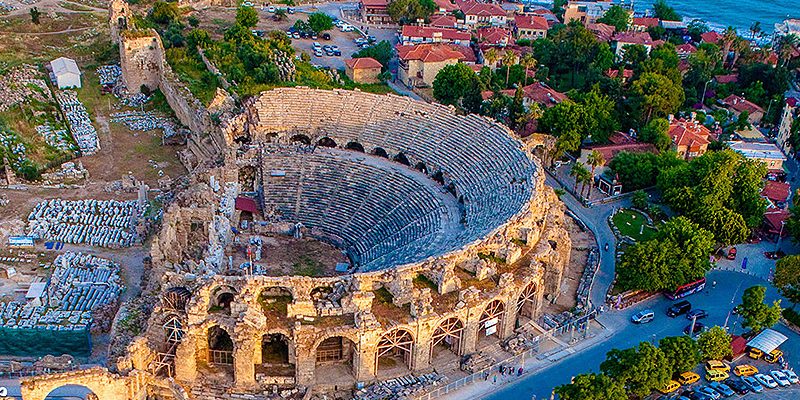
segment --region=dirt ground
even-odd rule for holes
[[[582,231],[577,223],[571,217],[565,217],[566,226],[572,243],[572,250],[570,254],[569,262],[564,272],[561,287],[561,293],[554,304],[546,303],[543,307],[543,313],[559,313],[570,309],[576,305],[576,293],[579,282],[585,267],[589,252],[589,248],[596,245],[594,237],[590,231]]]
[[[261,236],[264,244],[262,248],[261,261],[253,261],[257,265],[267,267],[266,275],[271,276],[294,275],[298,274],[312,276],[330,276],[341,275],[334,270],[337,263],[349,261],[342,251],[334,246],[311,238],[296,239],[290,236]],[[234,264],[239,265],[247,261],[246,246],[232,245],[227,254],[234,256]],[[251,235],[240,235],[243,244]]]

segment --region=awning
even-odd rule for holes
[[[777,348],[788,339],[786,336],[772,329],[766,329],[748,342],[748,346],[752,348],[756,348],[767,354],[771,352]]]
[[[237,197],[235,201],[235,208],[238,210],[244,211],[252,213],[257,213],[257,206],[255,200],[247,197]]]

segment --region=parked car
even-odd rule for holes
[[[666,394],[674,392],[679,389],[681,385],[677,381],[671,380],[670,380],[662,387],[657,389],[657,391],[663,394]]]
[[[729,372],[730,370],[730,366],[726,363],[722,361],[716,360],[709,360],[704,364],[706,371],[708,371],[715,370],[725,372]]]
[[[314,53],[315,56],[318,57],[322,57],[323,55],[322,51],[320,50],[315,50]]]
[[[763,391],[764,389],[762,385],[754,378],[750,376],[745,376],[741,378],[742,380],[748,387],[752,392],[759,393]]]
[[[697,391],[689,391],[682,394],[692,400],[714,400],[712,397],[704,393]]]
[[[791,383],[796,384],[800,383],[800,380],[795,372],[791,370],[785,369],[786,370],[781,370],[787,377]]]
[[[719,382],[712,382],[708,385],[723,396],[728,397],[733,396],[735,393],[729,386],[723,383]]]
[[[694,309],[686,313],[686,318],[690,320],[694,318],[699,319],[697,320],[704,318],[708,316],[708,314],[705,310],[701,309]]]
[[[691,334],[696,334],[702,332],[705,327],[705,325],[700,322],[697,322],[693,324],[695,325],[690,324],[686,326],[683,330],[683,334],[689,335],[691,330]]]
[[[721,394],[717,392],[712,388],[708,386],[703,386],[697,389],[697,391],[701,393],[705,394],[711,397],[715,400],[717,400],[721,398]]]
[[[299,32],[293,32],[292,34],[292,38],[296,39],[300,39],[300,37],[301,37]]]
[[[778,349],[774,349],[768,354],[764,355],[764,360],[770,363],[774,363],[779,361],[783,356],[783,352],[782,351]]]
[[[654,319],[654,311],[647,309],[639,312],[630,317],[633,323],[642,324],[650,322]]]
[[[290,14],[294,14],[295,12],[295,8],[293,7],[288,7],[287,9],[287,13]]]
[[[686,371],[679,376],[678,381],[681,385],[688,385],[696,382],[699,381],[700,377],[698,374],[691,371]]]
[[[740,364],[742,365],[737,365],[734,369],[734,374],[738,376],[750,376],[754,375],[758,373],[758,369],[755,367],[751,365],[747,364]]]
[[[710,382],[721,381],[728,379],[730,375],[726,372],[721,370],[707,370],[705,377],[706,380]]]
[[[679,302],[672,305],[667,311],[667,315],[670,317],[675,317],[679,315],[685,314],[691,310],[691,305],[688,301],[684,300]]]
[[[268,6],[267,9],[268,12],[271,13],[275,13],[277,10],[275,6]]]
[[[776,370],[774,370],[770,372],[771,377],[781,386],[783,387],[790,386],[791,382],[786,375],[782,371]]]
[[[737,251],[736,247],[731,247],[728,251],[727,255],[727,259],[730,260],[734,260],[736,259]]]
[[[730,378],[726,380],[725,379],[724,384],[726,385],[738,394],[745,394],[750,392],[749,387],[740,379]]]
[[[753,376],[761,385],[773,389],[778,387],[778,383],[770,376],[765,374],[760,373]]]
[[[328,33],[323,33],[321,37],[322,37],[323,40],[331,40],[331,35]]]

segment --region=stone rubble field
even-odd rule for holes
[[[135,240],[133,229],[138,215],[146,210],[139,210],[136,201],[94,200],[85,200],[69,201],[58,199],[47,200],[36,205],[29,215],[27,231],[29,235],[40,238],[75,244],[88,244],[94,246],[118,248],[131,246]]]
[[[64,90],[56,93],[57,100],[69,123],[74,138],[83,155],[90,155],[96,153],[100,148],[99,138],[96,130],[92,124],[89,114],[82,102],[78,99],[77,92],[70,90]]]

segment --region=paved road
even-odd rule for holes
[[[613,336],[595,346],[568,357],[561,362],[516,382],[513,386],[506,387],[485,398],[490,400],[529,399],[534,394],[540,399],[549,399],[552,390],[555,386],[569,382],[572,376],[582,373],[599,372],[599,366],[608,351],[614,348],[627,348],[632,347],[643,341],[656,342],[664,337],[682,334],[682,329],[691,322],[682,317],[673,319],[666,317],[665,312],[672,302],[661,296],[623,311],[605,313],[597,319],[614,332]],[[703,323],[710,326],[727,324],[732,333],[742,333],[741,322],[738,316],[730,315],[731,309],[739,303],[742,292],[748,287],[758,284],[767,286],[767,296],[770,300],[779,298],[777,291],[761,278],[730,271],[714,271],[708,274],[709,281],[718,281],[715,288],[710,287],[703,292],[687,298],[694,307],[705,309],[711,314]],[[779,325],[777,329],[791,338],[782,348],[786,357],[792,366],[800,366],[800,336]],[[628,322],[631,315],[645,308],[653,309],[657,317],[651,324],[635,325]]]

